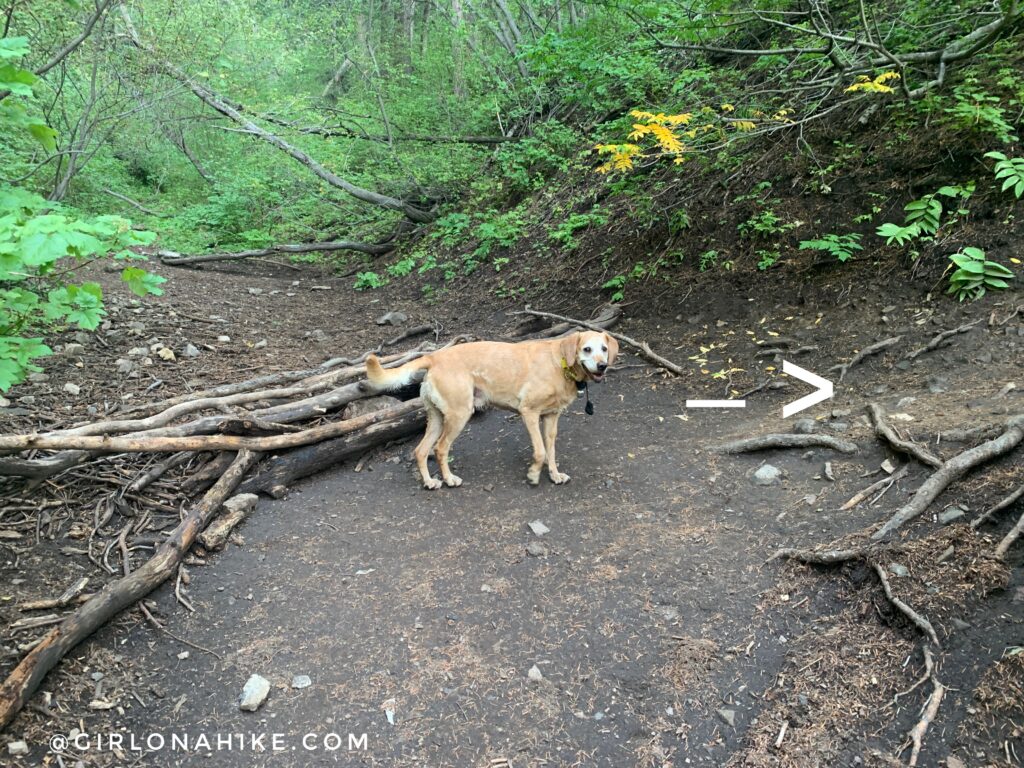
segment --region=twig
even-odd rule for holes
[[[858,451],[857,445],[853,442],[830,436],[813,434],[768,434],[746,439],[738,440],[711,448],[714,453],[732,454],[757,451],[769,449],[784,449],[814,447],[826,447],[847,454],[852,454]]]
[[[943,461],[925,448],[907,440],[901,438],[889,422],[884,409],[876,403],[869,403],[868,410],[873,422],[876,434],[888,442],[892,447],[901,452],[911,456],[921,462],[935,468],[942,467]]]
[[[89,581],[89,577],[82,577],[68,587],[59,597],[52,599],[46,599],[26,602],[19,605],[19,610],[23,611],[38,610],[47,610],[57,608],[63,608],[75,601],[83,592]]]
[[[525,310],[509,313],[516,315],[525,314],[557,320],[569,323],[595,331],[607,333],[622,342],[640,351],[642,357],[675,375],[680,376],[684,375],[685,371],[682,367],[663,357],[653,352],[648,344],[618,333],[613,333],[597,324],[551,313],[543,312],[526,308]]]
[[[867,546],[848,549],[819,550],[821,551],[793,548],[784,548],[779,550],[770,558],[768,562],[778,559],[793,559],[806,564],[829,565],[841,563],[851,560],[865,558],[878,548],[872,545]]]
[[[872,566],[879,578],[886,596],[892,605],[902,613],[921,631],[926,635],[936,648],[941,647],[935,631],[929,621],[893,594],[889,581],[882,566],[876,563]]]
[[[909,472],[909,465],[905,464],[891,475],[888,475],[875,483],[859,492],[840,507],[840,511],[846,511],[856,506],[873,493],[884,486],[888,489],[893,484],[904,477]]]
[[[934,336],[928,344],[907,354],[904,359],[913,360],[922,354],[937,349],[946,339],[959,334],[965,333],[980,324],[984,317],[973,322],[965,324],[953,329],[943,331]]]
[[[926,647],[923,650],[926,664],[927,676],[931,679],[933,686],[933,691],[928,700],[921,718],[911,731],[909,736],[913,745],[908,765],[912,768],[916,766],[922,746],[923,737],[930,723],[934,721],[946,688],[939,681],[934,673],[934,663],[930,649]]]
[[[872,537],[876,541],[884,538],[906,523],[922,514],[935,499],[953,482],[961,477],[972,468],[1011,451],[1024,440],[1024,416],[1016,416],[1007,422],[1005,431],[998,437],[966,451],[947,461],[923,483],[910,501],[893,515]]]
[[[842,383],[848,370],[859,364],[866,358],[882,351],[897,344],[902,340],[902,336],[896,336],[884,340],[871,345],[857,353],[849,362],[834,366],[828,371],[840,371],[838,381]]]
[[[1024,515],[1023,513],[1017,522],[1001,541],[994,551],[997,558],[1002,558],[1013,544],[1021,535],[1024,530]]]
[[[149,624],[155,629],[162,632],[178,642],[195,649],[213,656],[219,660],[223,661],[223,656],[212,650],[187,640],[175,634],[165,627],[160,621],[155,618],[142,601],[137,604]]]
[[[981,515],[970,523],[970,527],[975,530],[990,519],[999,512],[1013,505],[1015,502],[1024,497],[1024,483],[1017,490],[1012,492],[1006,497],[986,511]]]

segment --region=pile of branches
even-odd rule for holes
[[[24,656],[0,687],[0,731],[12,720],[47,674],[70,650],[121,611],[135,605],[153,626],[166,632],[141,599],[176,575],[175,597],[191,611],[184,589],[186,558],[201,564],[209,551],[222,548],[232,528],[254,504],[256,498],[232,495],[261,492],[280,498],[295,481],[423,430],[426,418],[421,399],[384,397],[364,378],[366,358],[408,338],[434,332],[435,340],[381,359],[385,367],[396,367],[438,349],[435,326],[418,326],[355,358],[334,358],[313,369],[270,374],[125,409],[114,418],[41,433],[0,436],[0,492],[10,501],[0,512],[0,535],[9,543],[34,535],[37,545],[42,538],[84,540],[86,549],[63,546],[62,553],[85,555],[102,573],[107,584],[93,594],[86,590],[91,578],[80,578],[57,597],[19,604],[21,612],[52,611],[18,620],[11,628],[22,638],[36,629],[46,633],[18,646]],[[576,330],[571,322],[537,324],[534,318],[512,335],[552,337]],[[618,308],[606,308],[584,326],[608,328],[620,319]],[[457,335],[445,347],[470,340]]]

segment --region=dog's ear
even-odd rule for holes
[[[609,350],[607,363],[610,367],[612,365],[619,351],[619,344],[616,338],[607,333],[603,333]]]
[[[561,340],[559,349],[562,357],[570,368],[576,363],[579,343],[582,334],[578,332],[568,335]]]

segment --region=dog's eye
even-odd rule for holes
[[[602,352],[607,352],[607,348],[606,346],[602,346]]]
[[[586,347],[584,347],[583,351],[587,353],[590,353],[592,350],[592,348],[588,346]]]

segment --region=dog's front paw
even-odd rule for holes
[[[527,479],[530,484],[535,486],[539,484],[540,472],[539,470],[530,470],[527,474]]]
[[[551,480],[554,484],[563,484],[569,482],[571,478],[569,475],[561,472],[550,472],[549,476]]]
[[[453,474],[444,479],[444,483],[450,487],[457,487],[462,485],[463,481],[461,478]]]
[[[436,490],[442,488],[442,481],[432,477],[424,481],[424,485],[425,489],[432,490]]]

